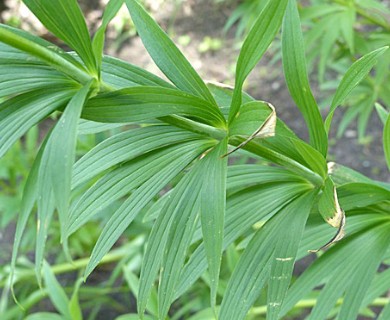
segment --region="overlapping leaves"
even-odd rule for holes
[[[357,315],[361,304],[369,302],[365,295],[387,250],[389,194],[389,186],[362,179],[357,175],[351,180],[345,170],[328,172],[326,161],[327,146],[326,135],[334,110],[371,68],[384,49],[372,52],[355,63],[342,81],[333,101],[329,118],[325,126],[309,86],[299,20],[294,0],[269,1],[245,41],[238,60],[236,86],[233,90],[207,86],[164,32],[135,0],[125,0],[139,34],[152,58],[172,83],[167,82],[133,65],[102,55],[105,28],[124,1],[111,0],[100,28],[92,42],[76,1],[25,0],[27,4],[48,29],[74,49],[78,56],[66,53],[46,42],[21,31],[4,26],[0,26],[0,63],[16,74],[3,74],[0,92],[5,101],[0,104],[0,156],[31,127],[55,111],[62,111],[61,116],[42,144],[26,184],[16,235],[12,264],[15,268],[18,248],[30,214],[37,205],[38,219],[36,257],[36,272],[39,280],[44,259],[44,248],[50,224],[57,210],[63,244],[66,250],[68,238],[98,213],[117,200],[123,200],[108,220],[92,252],[85,276],[89,275],[137,216],[165,189],[171,189],[154,204],[145,217],[153,224],[144,256],[138,289],[138,312],[143,317],[154,283],[159,277],[157,318],[165,319],[173,302],[207,271],[210,282],[211,306],[220,319],[244,319],[263,287],[267,286],[268,319],[278,319],[316,286],[327,282],[311,315],[316,319],[324,318],[345,291],[344,303],[339,316],[349,320]],[[262,56],[281,26],[283,18],[283,57],[287,84],[309,127],[310,144],[299,139],[276,115],[275,107],[265,102],[254,101],[242,92],[243,82]],[[344,228],[345,218],[342,207],[355,223],[352,235],[330,249],[288,290],[295,261],[329,240],[326,224],[311,224],[314,215],[322,214],[327,220],[335,218],[339,229]],[[126,124],[119,133],[103,141],[75,163],[75,150],[80,118],[84,119],[82,131],[93,132]],[[218,295],[221,263],[224,250],[243,238],[245,245],[222,299]],[[255,165],[228,166],[228,150],[238,151],[243,149],[279,166]],[[60,296],[61,304],[55,305],[65,317],[69,316],[68,301],[45,265],[44,279],[51,294]],[[385,117],[385,151],[388,158],[389,117]],[[24,83],[16,76],[23,73],[27,75]],[[364,281],[358,282],[366,270],[370,271]],[[371,214],[371,220],[358,219]],[[347,271],[358,263],[352,274]],[[108,123],[103,125],[85,121]],[[257,222],[263,226],[254,228]]]

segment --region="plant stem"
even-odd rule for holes
[[[263,146],[255,141],[251,141],[242,148],[250,152],[268,160],[274,163],[282,166],[302,176],[308,181],[313,184],[314,187],[318,187],[322,185],[323,181],[322,177],[313,171],[299,163],[281,154]],[[235,146],[239,146],[238,145],[245,140],[242,138],[234,138],[229,143]]]
[[[300,300],[294,307],[293,309],[298,309],[311,308],[315,306],[318,300],[314,299],[303,299],[305,300]],[[373,306],[382,307],[390,303],[390,298],[381,298],[383,297],[375,299],[368,305]],[[267,311],[267,306],[263,306],[259,307],[251,308],[250,313],[252,315],[266,315]],[[336,305],[339,306],[343,303],[343,299],[341,297],[338,301],[337,299]]]
[[[122,247],[115,249],[110,252],[101,260],[100,264],[106,264],[118,261],[125,257],[131,257],[139,252],[139,249],[142,245],[144,241],[144,237],[140,236],[133,241]],[[75,271],[84,268],[88,265],[90,258],[82,258],[74,261],[70,263],[64,263],[56,265],[51,266],[51,269],[54,274],[60,274]],[[16,281],[18,282],[35,276],[35,270],[25,270],[27,271],[17,272],[16,275]],[[4,286],[7,280],[0,282],[0,288]]]
[[[172,116],[160,117],[159,120],[177,127],[201,134],[205,134],[209,136],[218,140],[222,140],[227,136],[227,132],[225,130],[217,128],[204,124],[179,116],[174,115]]]

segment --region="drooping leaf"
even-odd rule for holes
[[[207,101],[217,110],[217,106],[213,97],[207,87],[191,65],[169,37],[158,25],[142,7],[137,0],[126,0],[126,4],[128,8],[138,33],[150,55],[162,72],[180,89],[187,92],[202,98]]]
[[[325,121],[325,127],[327,131],[329,131],[334,112],[339,105],[342,104],[345,99],[356,86],[365,78],[372,68],[376,63],[378,59],[389,47],[384,47],[368,53],[354,63],[347,71],[340,83],[331,104],[330,111]]]
[[[177,148],[172,150],[171,157],[177,160],[171,161],[168,165],[162,166],[162,164],[158,164],[159,172],[151,177],[136,190],[131,195],[114,214],[110,219],[103,230],[94,248],[84,275],[88,276],[121,235],[127,227],[134,219],[136,216],[153,198],[160,191],[178,174],[197,156],[203,152],[214,141],[193,141],[191,146],[194,153],[188,151],[183,156],[181,149]]]
[[[65,231],[68,221],[68,214],[73,166],[75,160],[77,137],[77,127],[80,115],[85,102],[88,97],[92,83],[91,81],[88,85],[84,87],[70,100],[58,122],[54,128],[51,134],[46,148],[49,148],[49,161],[46,170],[49,171],[54,196],[55,200],[55,204],[59,214],[61,230],[61,239],[64,239]]]
[[[219,143],[211,152],[206,155],[203,161],[204,171],[202,172],[204,181],[200,195],[201,206],[200,206],[202,231],[208,262],[210,278],[211,298],[211,304],[215,309],[216,303],[216,298],[218,286],[224,234],[225,213],[226,205],[226,189],[227,167],[227,157],[221,157],[227,153],[227,138]]]
[[[290,0],[287,8],[283,26],[282,39],[283,64],[286,82],[291,95],[301,112],[309,129],[310,143],[313,146],[325,157],[327,153],[327,138],[321,115],[317,104],[310,88],[306,67],[304,44],[296,1]]]
[[[260,14],[244,42],[237,62],[235,83],[235,87],[229,113],[229,123],[232,123],[239,111],[242,103],[242,92],[244,81],[259,61],[273,40],[280,28],[287,4],[288,0],[279,0],[275,1],[269,1],[267,5]]]
[[[67,232],[69,236],[100,211],[103,210],[112,203],[134,190],[160,172],[162,167],[175,163],[178,168],[182,167],[198,155],[199,151],[197,148],[199,141],[192,141],[186,143],[184,142],[180,145],[174,144],[166,148],[162,148],[153,152],[130,161],[122,165],[116,169],[108,173],[83,194],[79,200],[73,204],[69,216],[69,224]],[[172,159],[172,154],[181,154],[176,159]]]
[[[92,48],[91,41],[88,29],[81,10],[76,0],[24,0],[24,2],[39,20],[55,35],[66,43],[77,52],[91,73],[96,75],[97,69],[95,57]]]
[[[74,188],[112,167],[125,161],[128,161],[149,152],[166,146],[199,138],[200,136],[187,131],[169,126],[150,126],[138,128],[117,134],[103,141],[92,149],[79,160],[75,165],[73,175],[73,188]]]
[[[39,89],[19,95],[7,100],[0,105],[0,157],[4,155],[7,150],[30,128],[56,109],[59,108],[71,98],[74,93],[74,88],[65,88],[53,87],[45,89],[45,95],[42,95],[42,91]]]
[[[45,282],[45,287],[47,288],[50,299],[58,311],[67,319],[72,319],[69,309],[69,300],[65,292],[62,287],[58,281],[55,277],[49,265],[45,262],[43,265],[43,275]]]
[[[241,257],[239,262],[229,281],[222,303],[219,319],[224,320],[235,320],[244,319],[248,311],[260,293],[267,280],[269,285],[268,298],[268,308],[270,319],[277,319],[281,305],[284,299],[292,274],[292,270],[297,252],[300,239],[309,213],[311,208],[314,192],[303,194],[284,208],[263,226],[252,239]]]

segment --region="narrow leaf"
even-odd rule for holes
[[[174,89],[155,87],[137,86],[99,95],[90,100],[84,109],[82,115],[85,119],[101,122],[114,122],[119,123],[141,121],[174,114],[194,117],[211,125],[223,127],[225,121],[222,113],[208,102],[202,99],[184,92]]]
[[[334,113],[337,107],[342,104],[345,99],[350,93],[367,75],[373,67],[377,62],[378,58],[389,48],[387,47],[383,47],[369,53],[365,55],[354,63],[347,71],[340,83],[331,104],[330,111],[325,121],[325,127],[327,132],[329,132],[330,127]]]
[[[287,4],[288,0],[278,0],[274,1],[268,1],[267,6],[263,9],[249,33],[244,42],[237,62],[235,85],[232,101],[229,113],[229,124],[234,120],[238,113],[242,103],[242,92],[244,81],[259,61],[273,40],[280,28]]]
[[[77,127],[81,111],[88,96],[92,82],[90,82],[87,86],[83,87],[69,102],[58,122],[53,130],[49,139],[47,147],[50,151],[50,160],[46,169],[50,172],[52,186],[55,199],[55,203],[58,210],[61,229],[61,239],[63,240],[65,235],[65,231],[68,221],[68,210],[70,197],[72,173],[73,166],[75,159],[77,136]]]
[[[158,25],[153,19],[136,0],[126,0],[126,4],[130,13],[136,28],[144,44],[150,55],[162,72],[179,88],[187,92],[202,98],[207,101],[217,109],[217,105],[209,90],[203,81],[173,42],[163,30]]]
[[[95,74],[97,70],[96,65],[96,61],[93,52],[88,29],[81,10],[76,0],[24,0],[24,2],[27,6],[42,23],[55,35],[64,41],[77,52],[86,65],[89,71]]]
[[[290,0],[287,8],[283,26],[282,39],[283,64],[286,82],[291,95],[301,112],[309,129],[310,143],[313,146],[324,156],[326,156],[327,150],[327,138],[321,115],[317,104],[310,88],[306,67],[304,43],[302,34],[297,5],[295,0]]]
[[[106,6],[103,14],[102,21],[101,25],[96,32],[93,38],[92,45],[93,53],[96,58],[96,62],[98,71],[99,78],[100,76],[101,65],[102,61],[105,37],[105,33],[109,23],[116,15],[123,4],[125,0],[110,0]]]
[[[208,261],[210,278],[211,298],[211,304],[214,309],[216,305],[216,298],[219,280],[220,267],[222,256],[222,248],[223,244],[226,200],[227,157],[221,158],[227,152],[227,139],[223,139],[211,152],[207,154],[203,160],[204,171],[202,172],[204,181],[201,193],[201,221],[203,237]]]

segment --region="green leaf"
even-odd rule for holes
[[[387,163],[388,168],[390,171],[390,115],[388,115],[387,118],[383,132],[383,145],[385,156]]]
[[[331,104],[330,111],[325,121],[325,127],[327,132],[329,131],[334,112],[339,105],[343,103],[343,102],[350,93],[367,75],[373,67],[377,62],[378,58],[388,49],[388,47],[384,47],[373,51],[365,55],[354,63],[347,71],[341,81],[338,87],[334,97]]]
[[[26,317],[25,320],[64,320],[64,318],[58,314],[45,312],[40,312],[32,314],[31,314]]]
[[[179,167],[184,162],[186,163],[196,157],[198,141],[192,141],[178,145],[174,144],[167,148],[163,148],[125,163],[116,169],[108,173],[83,194],[79,200],[73,204],[69,216],[69,223],[67,233],[68,236],[79,228],[101,210],[103,210],[113,202],[120,199],[130,192],[137,188],[155,175],[158,175],[162,167],[175,163]],[[177,159],[172,160],[172,154],[181,154]]]
[[[13,279],[16,268],[16,261],[22,238],[26,228],[28,220],[36,202],[38,194],[37,188],[38,186],[38,182],[39,168],[42,156],[47,140],[45,140],[41,146],[31,168],[26,182],[24,187],[20,211],[17,222],[14,240],[11,262],[11,268],[10,281],[12,285],[14,284]],[[13,292],[13,285],[11,289]]]
[[[79,301],[79,290],[83,280],[81,277],[80,279],[78,279],[74,287],[73,292],[71,298],[69,302],[69,310],[71,317],[72,320],[81,320],[83,319],[82,312]]]
[[[201,205],[200,209],[201,215],[201,224],[209,268],[211,287],[211,304],[214,309],[216,305],[216,298],[218,286],[223,244],[226,200],[227,157],[221,158],[227,151],[227,139],[224,139],[208,154],[205,157],[203,161],[204,171],[202,172],[204,181],[200,195],[201,199]]]
[[[388,223],[377,219],[376,225],[372,228],[349,237],[342,242],[329,249],[306,270],[298,279],[289,290],[281,315],[282,316],[296,304],[299,300],[305,296],[316,286],[327,283],[319,297],[311,315],[311,319],[321,319],[325,318],[340,296],[342,296],[345,290],[359,284],[362,280],[356,277],[365,266],[371,270],[376,270],[388,244],[389,235],[388,230]],[[343,298],[350,303],[356,298],[363,299],[358,292],[354,291],[349,293],[350,297]],[[356,304],[353,310],[348,311],[350,304],[343,308],[349,312],[358,312],[361,303],[360,299],[356,311]],[[355,319],[355,317],[350,317],[350,319]]]
[[[165,81],[153,74],[141,68],[124,61],[108,56],[104,56],[102,63],[102,75],[103,81],[114,87],[118,89],[135,86],[141,85],[142,86],[157,86],[170,88],[174,88],[173,85]]]
[[[92,48],[89,32],[81,10],[76,0],[24,0],[24,2],[27,6],[34,14],[47,28],[51,32],[66,43],[77,52],[85,64],[87,68],[92,74],[96,75],[97,69],[96,62]]]
[[[136,0],[126,0],[126,4],[130,13],[138,33],[150,55],[162,72],[180,89],[196,96],[200,97],[209,102],[210,105],[217,109],[216,103],[213,97],[207,87],[188,61],[168,36],[149,15]]]
[[[101,122],[113,122],[117,123],[141,121],[171,115],[181,115],[193,117],[213,126],[224,127],[224,118],[220,111],[213,106],[208,102],[202,99],[184,92],[174,89],[155,87],[138,86],[98,95],[90,100],[84,109],[82,115],[85,119]]]
[[[59,312],[67,319],[71,320],[72,319],[71,315],[69,311],[69,300],[67,296],[62,287],[55,277],[49,265],[45,262],[43,265],[43,274],[45,282],[45,286],[47,289],[49,297],[51,301]]]
[[[107,27],[110,22],[116,15],[123,4],[125,0],[110,0],[106,6],[103,14],[102,21],[101,25],[96,32],[93,38],[92,45],[93,52],[96,59],[97,68],[99,77],[100,77],[100,72],[103,55],[104,44],[105,40],[105,34]]]
[[[279,0],[275,1],[269,1],[267,5],[260,14],[251,30],[245,40],[238,58],[236,70],[235,86],[231,105],[229,113],[229,123],[232,123],[239,111],[242,103],[242,92],[244,81],[259,61],[273,40],[280,28],[287,4],[288,0]]]
[[[190,141],[201,137],[191,132],[169,126],[159,126],[149,126],[134,129],[114,135],[103,141],[92,149],[78,161],[76,162],[73,173],[73,189],[110,168],[122,162],[130,160],[154,150],[181,142]]]
[[[375,107],[379,116],[380,119],[384,126],[386,123],[387,118],[389,114],[389,113],[383,106],[378,103],[375,103]]]
[[[80,115],[85,102],[88,97],[92,83],[91,82],[81,89],[69,102],[58,122],[52,131],[46,148],[48,148],[50,152],[47,170],[49,171],[55,202],[59,215],[61,235],[61,239],[64,240],[66,227],[68,223],[68,214],[73,166],[75,160],[77,137],[77,127]]]
[[[162,215],[171,216],[169,226],[165,231],[166,242],[161,267],[158,295],[159,299],[159,319],[165,319],[175,296],[176,287],[180,276],[180,271],[183,266],[188,248],[191,242],[192,238],[197,222],[200,209],[200,203],[203,180],[202,178],[203,161],[199,161],[194,169],[187,175],[189,179],[181,180],[187,182],[182,193],[178,187],[178,195],[166,204],[167,211],[162,210]],[[175,205],[175,209],[171,211],[167,209]],[[159,221],[160,220],[156,220],[156,225]],[[175,192],[173,192],[173,197],[175,196]]]
[[[15,28],[0,24],[0,41],[8,45],[17,49],[18,54],[23,51],[29,54],[28,59],[35,57],[39,59],[48,65],[52,66],[59,71],[65,74],[71,78],[83,84],[87,83],[91,80],[91,76],[86,71],[82,65],[72,56],[53,44],[31,34]],[[8,58],[20,62],[15,55],[8,55]]]
[[[105,226],[94,248],[85,271],[85,277],[89,275],[133,220],[136,216],[153,198],[159,192],[197,156],[203,152],[210,144],[210,142],[204,141],[197,141],[187,144],[188,149],[183,155],[183,150],[179,148],[172,150],[171,159],[176,159],[167,165],[159,164],[157,168],[159,172],[151,177],[136,190],[131,195],[112,216]]]
[[[309,213],[311,208],[314,192],[310,192],[303,195],[291,202],[263,226],[255,235],[252,239],[241,257],[237,266],[228,284],[225,295],[223,299],[219,318],[222,320],[235,320],[244,319],[250,308],[259,295],[262,288],[268,279],[269,290],[268,291],[268,316],[272,319],[277,319],[279,312],[282,303],[290,281],[293,267],[301,236]]]
[[[50,150],[47,148],[48,142],[43,151],[41,160],[39,166],[37,192],[37,234],[35,254],[35,271],[38,282],[41,282],[41,270],[44,257],[44,252],[50,223],[55,209],[53,189],[52,187],[50,171],[48,170],[50,162]],[[48,135],[48,140],[51,138]]]
[[[381,186],[369,183],[350,183],[342,185],[338,189],[340,203],[345,210],[350,210],[355,208],[364,207],[381,202],[390,200],[390,190],[386,189]]]
[[[0,157],[2,157],[8,149],[34,125],[56,109],[59,108],[70,99],[74,92],[72,88],[67,88],[54,87],[50,88],[45,88],[45,95],[42,95],[42,89],[39,89],[16,96],[0,104]]]
[[[306,68],[305,53],[304,45],[298,12],[295,0],[290,0],[287,8],[283,26],[282,39],[283,64],[286,82],[291,95],[301,112],[309,129],[310,143],[316,149],[325,157],[327,153],[327,138],[321,115],[318,106],[312,93],[310,87]]]

